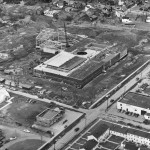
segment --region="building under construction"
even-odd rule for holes
[[[85,49],[79,50],[77,49],[70,53],[70,52],[63,51],[33,69],[36,76],[42,77],[51,78],[54,80],[62,82],[72,85],[78,88],[82,88],[83,87],[92,80],[96,77],[101,74],[117,62],[127,55],[127,50],[126,48],[120,49],[120,51],[116,48],[111,46],[109,47],[103,45],[92,43],[92,47],[91,49],[89,45],[85,46]]]
[[[42,30],[36,38],[36,48],[40,49],[45,53],[50,53],[55,54],[63,50],[65,50],[66,46],[66,42],[68,42],[70,46],[71,46],[78,42],[79,37],[76,36],[66,32],[66,30],[65,30],[61,28],[60,28],[56,30],[48,28],[47,28],[43,30]]]

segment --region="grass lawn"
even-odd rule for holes
[[[44,142],[39,140],[33,140],[35,139],[31,140],[27,140],[19,142],[18,142],[14,144],[7,149],[11,150],[37,150],[40,146],[44,144]]]
[[[13,120],[20,123],[25,126],[29,126],[28,127],[32,125],[36,119],[36,115],[37,115],[47,108],[48,104],[46,103],[41,102],[37,101],[34,104],[28,103],[26,101],[27,98],[22,96],[13,95],[14,99],[12,101],[13,103],[9,106],[11,107],[7,108],[6,114],[10,117],[14,119]]]
[[[22,102],[18,102],[20,103],[12,103],[10,108],[8,108],[7,113],[9,113],[11,117],[12,118],[16,121],[26,126],[31,126],[34,122],[36,119],[36,115],[37,115],[41,112],[47,108],[48,107],[38,104],[33,104]]]

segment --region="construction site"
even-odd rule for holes
[[[150,54],[150,1],[144,0],[88,0],[84,1],[60,0],[0,0],[0,88],[2,95],[0,92],[0,129],[7,135],[2,136],[3,140],[0,143],[0,148],[19,150],[25,148],[28,150],[40,150],[57,149],[62,149],[67,143],[70,140],[79,134],[86,127],[96,119],[102,117],[113,120],[113,115],[121,113],[119,107],[116,109],[117,98],[127,91],[129,87],[124,85],[131,85],[130,81],[138,82],[136,76],[140,79],[143,70],[148,70]],[[149,86],[142,90],[140,85],[150,82],[144,79],[135,88],[134,92],[140,94],[144,92],[148,94]],[[146,124],[141,127],[147,126],[146,123],[149,124],[149,113],[146,113],[140,123]],[[137,114],[132,116],[132,123],[142,117],[136,118]],[[111,149],[106,141],[105,148]],[[126,109],[125,105],[122,101],[123,110]],[[125,112],[123,117],[127,119],[128,117]],[[69,148],[78,149],[69,145]],[[31,145],[33,138],[35,141]],[[112,110],[114,112],[109,114]],[[16,145],[20,143],[20,146]]]
[[[120,1],[111,3],[99,2],[90,3],[66,1],[62,10],[61,1],[57,2],[43,2],[33,1],[32,4],[28,1],[8,2],[2,1],[0,5],[1,14],[1,18],[0,22],[1,26],[0,31],[1,35],[0,44],[0,68],[1,84],[12,90],[19,90],[26,93],[37,95],[41,98],[46,98],[73,106],[75,105],[81,107],[87,108],[99,98],[131,73],[139,66],[143,64],[148,58],[145,54],[149,54],[149,31],[147,31],[135,28],[132,24],[137,25],[144,22],[139,19],[142,15],[147,15],[144,13],[138,14],[138,18],[130,25],[127,23],[120,22],[122,15],[118,16],[119,12],[124,11],[123,16],[129,15],[134,13],[134,15],[130,15],[132,21],[135,17],[135,10],[142,8],[137,3],[135,8],[131,2],[125,3]],[[88,106],[84,106],[82,105],[88,102]],[[124,5],[127,9],[123,10]],[[148,26],[145,22],[144,26]],[[100,12],[96,13],[98,9]]]

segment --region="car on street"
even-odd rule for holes
[[[22,130],[27,133],[29,133],[31,132],[27,129]]]
[[[77,132],[78,132],[80,128],[75,128],[74,131]]]

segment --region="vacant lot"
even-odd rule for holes
[[[40,146],[44,144],[44,142],[39,140],[27,140],[19,142],[18,142],[13,145],[8,149],[12,150],[37,150]]]
[[[45,109],[47,108],[47,104],[42,102],[37,101],[33,104],[32,104],[28,102],[26,102],[27,98],[22,96],[15,95],[13,94],[14,99],[11,101],[13,102],[8,108],[4,109],[5,115],[7,116],[16,122],[20,123],[25,126],[31,126],[34,122],[36,118],[36,114],[37,115]]]

